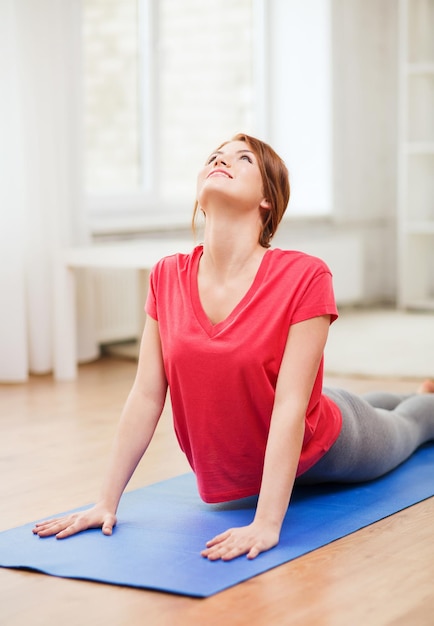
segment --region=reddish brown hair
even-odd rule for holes
[[[284,162],[274,150],[269,145],[262,141],[249,135],[240,133],[236,135],[229,141],[225,142],[219,146],[219,149],[228,143],[235,141],[241,141],[245,142],[255,155],[257,159],[262,179],[264,196],[271,206],[267,209],[261,209],[262,228],[259,238],[260,245],[266,248],[270,247],[270,242],[275,233],[288,205],[290,194],[290,188],[288,171]],[[192,222],[194,230],[198,207],[198,202],[196,201],[194,209]]]

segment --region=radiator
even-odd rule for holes
[[[138,338],[141,332],[140,327],[144,301],[142,305],[143,293],[139,288],[138,272],[134,270],[111,270],[99,269],[93,271],[93,277],[95,312],[95,324],[97,343],[102,344],[114,343]]]

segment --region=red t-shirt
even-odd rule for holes
[[[202,246],[198,246],[189,254],[179,254],[163,258],[152,270],[146,308],[147,313],[159,323],[165,371],[169,385],[175,430],[179,443],[196,475],[199,493],[204,501],[212,503],[232,500],[258,494],[260,489],[264,457],[278,374],[290,325],[313,317],[330,314],[333,322],[337,316],[330,271],[322,260],[300,252],[267,249],[252,285],[240,302],[225,320],[214,325],[210,322],[200,303],[197,278]],[[341,428],[341,416],[338,407],[322,393],[323,366],[321,362],[307,410],[304,442],[298,468],[298,476],[314,465],[336,440]]]

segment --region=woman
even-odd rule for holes
[[[228,530],[208,542],[202,553],[205,558],[229,560],[244,554],[250,559],[276,545],[296,478],[303,482],[369,480],[391,470],[413,453],[422,443],[434,438],[434,398],[432,384],[426,381],[420,393],[407,398],[378,393],[365,400],[343,391],[322,389],[323,355],[330,323],[337,317],[329,269],[321,260],[299,252],[270,249],[270,243],[289,201],[288,172],[282,160],[267,144],[246,135],[238,135],[212,153],[198,176],[196,208],[205,215],[204,243],[187,255],[174,255],[161,260],[152,272],[146,308],[147,318],[142,339],[137,374],[123,411],[99,502],[90,510],[37,524],[33,532],[42,537],[54,534],[60,539],[89,528],[102,527],[103,534],[112,534],[119,499],[152,437],[163,408],[169,386],[177,438],[196,475],[200,495],[206,502],[220,502],[259,494],[254,520],[249,526]]]

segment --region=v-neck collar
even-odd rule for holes
[[[230,325],[233,320],[238,314],[248,303],[256,292],[258,287],[261,283],[267,269],[270,249],[266,251],[261,261],[255,276],[248,290],[225,319],[215,324],[209,319],[203,307],[200,299],[198,283],[198,271],[200,259],[203,253],[203,246],[198,246],[195,251],[191,268],[190,279],[190,288],[191,300],[194,312],[198,321],[207,334],[211,338],[217,335]]]

